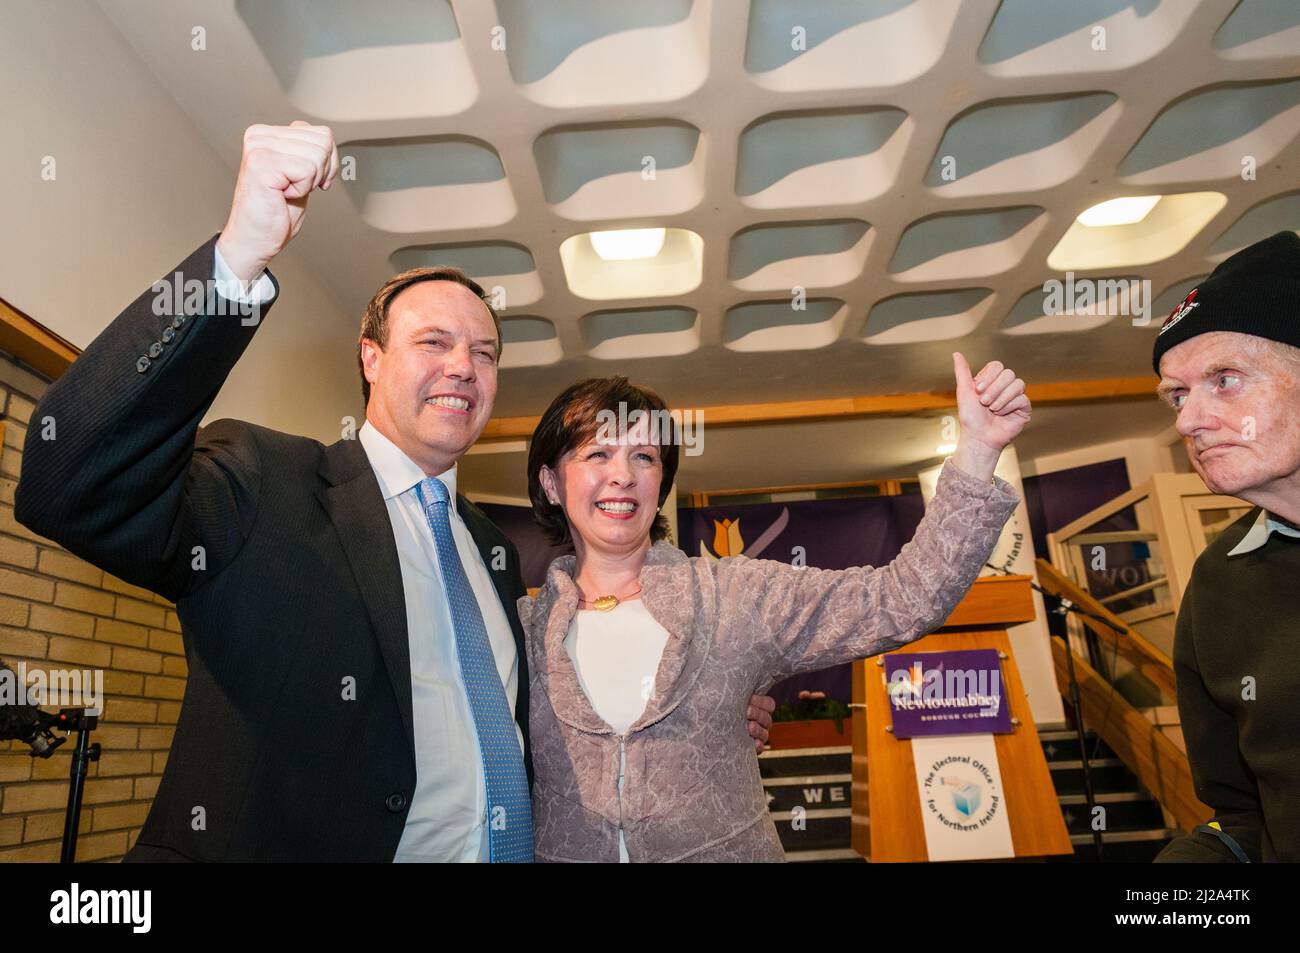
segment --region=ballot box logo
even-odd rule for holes
[[[1001,808],[1001,799],[996,792],[996,785],[990,768],[983,762],[967,755],[952,754],[932,762],[921,786],[926,809],[946,827],[955,831],[972,831],[985,827],[996,818]]]
[[[982,789],[979,784],[958,776],[948,776],[941,779],[941,784],[950,788],[953,807],[960,813],[969,818],[974,815],[982,800]]]

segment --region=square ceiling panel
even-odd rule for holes
[[[726,348],[737,351],[803,350],[824,347],[840,337],[849,309],[843,301],[831,298],[810,298],[798,305],[790,299],[747,303],[730,309],[725,316],[723,336]]]
[[[817,0],[751,0],[745,51],[745,68],[755,83],[776,91],[828,90],[886,86],[908,82],[932,68],[943,53],[959,8],[955,0]],[[870,49],[873,55],[863,55],[863,49]]]
[[[892,108],[807,111],[766,116],[750,125],[741,134],[736,175],[736,192],[743,204],[762,209],[836,205],[865,201],[886,192],[896,178],[907,140],[906,113]]]
[[[965,279],[1001,273],[1018,265],[1046,223],[1044,209],[1035,205],[981,212],[941,214],[910,225],[904,233],[889,265],[889,271],[900,281],[941,281]]]
[[[519,316],[502,319],[502,347],[500,367],[506,369],[553,364],[562,358],[563,354],[553,323],[537,316]]]
[[[518,244],[501,242],[482,242],[462,245],[420,245],[406,246],[394,252],[389,261],[393,271],[399,272],[418,267],[452,266],[460,269],[477,281],[492,298],[497,311],[533,304],[542,297],[543,289],[533,256],[526,248]]]
[[[617,360],[677,356],[698,349],[700,342],[698,313],[688,308],[668,307],[664,308],[597,311],[583,316],[581,323],[584,343],[593,357],[608,360]]]
[[[1213,37],[1213,46],[1219,55],[1229,59],[1267,59],[1271,58],[1300,59],[1300,5],[1290,0],[1242,0]]]
[[[468,109],[478,96],[478,88],[452,7],[446,0],[386,0],[381,17],[368,5],[344,0],[237,0],[236,10],[260,45],[290,101],[297,109],[326,122],[450,116]]]
[[[1243,162],[1248,156],[1256,167],[1269,162],[1294,141],[1300,128],[1300,78],[1268,83],[1226,85],[1191,93],[1163,110],[1119,166],[1118,174],[1131,184],[1150,184],[1241,177],[1247,166]]]
[[[749,291],[791,290],[796,287],[831,287],[852,281],[861,273],[870,248],[872,234],[867,223],[859,220],[836,220],[821,222],[778,223],[754,226],[737,233],[731,240],[728,277],[738,289]]]
[[[1047,257],[1048,268],[1059,272],[1092,270],[1143,265],[1166,259],[1182,250],[1227,204],[1226,196],[1217,192],[1197,192],[1161,196],[1144,218],[1134,223],[1103,226],[1090,226],[1076,220]]]
[[[1300,232],[1300,191],[1272,198],[1253,207],[1214,241],[1209,250],[1209,257],[1216,262],[1252,244],[1285,230]]]
[[[556,213],[570,219],[587,220],[671,215],[687,211],[701,202],[704,192],[704,157],[698,128],[681,121],[623,123],[556,128],[541,134],[533,147],[546,201],[554,207]]]
[[[1196,3],[1178,0],[1003,0],[978,50],[978,61],[992,74],[1005,77],[1031,77],[1127,69],[1159,55],[1170,45],[1196,11]]]
[[[472,138],[446,136],[347,142],[338,146],[342,161],[355,160],[355,180],[343,179],[345,189],[356,205],[363,220],[377,229],[397,233],[492,227],[511,220],[518,210],[497,151],[486,143]]]
[[[1008,193],[1052,188],[1078,175],[1119,118],[1116,95],[1100,92],[1049,98],[1045,97],[989,103],[973,107],[951,123],[945,131],[926,176],[926,184],[944,194],[955,196]]]
[[[1134,276],[1074,280],[1073,276],[1061,282],[1061,287],[1031,289],[1018,300],[1002,324],[1001,333],[1009,335],[1075,334],[1098,328],[1117,320],[1130,321],[1147,302],[1142,299],[1142,282]]]
[[[558,109],[677,100],[700,87],[708,72],[709,2],[685,0],[601,0],[595,3],[588,0],[495,0],[511,77],[521,94],[542,105]]]
[[[970,333],[989,311],[994,299],[991,290],[982,288],[932,293],[898,295],[879,302],[872,308],[863,331],[863,340],[874,345],[902,344],[955,339]]]
[[[695,289],[701,282],[703,263],[703,243],[699,235],[689,230],[668,228],[665,233],[662,248],[653,258],[626,260],[606,260],[595,250],[589,233],[574,235],[560,245],[560,255],[568,285],[573,294],[581,298],[602,300],[683,295]]]

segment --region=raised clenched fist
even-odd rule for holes
[[[245,131],[241,164],[229,218],[218,241],[219,251],[235,275],[246,281],[255,278],[301,229],[309,194],[316,188],[328,189],[339,170],[339,158],[331,130],[325,126],[314,126],[300,120],[286,126],[252,125]]]

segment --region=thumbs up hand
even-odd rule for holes
[[[957,449],[952,460],[965,471],[981,478],[990,478],[1000,452],[1021,432],[1031,416],[1031,404],[1025,393],[1025,383],[999,361],[990,361],[974,376],[963,354],[954,351],[953,359],[960,429]]]

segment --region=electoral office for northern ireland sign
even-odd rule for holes
[[[890,704],[893,735],[897,738],[937,735],[979,733],[1006,733],[1012,730],[1009,710],[1004,698],[999,653],[994,649],[911,652],[892,653],[884,657],[886,686]]]

